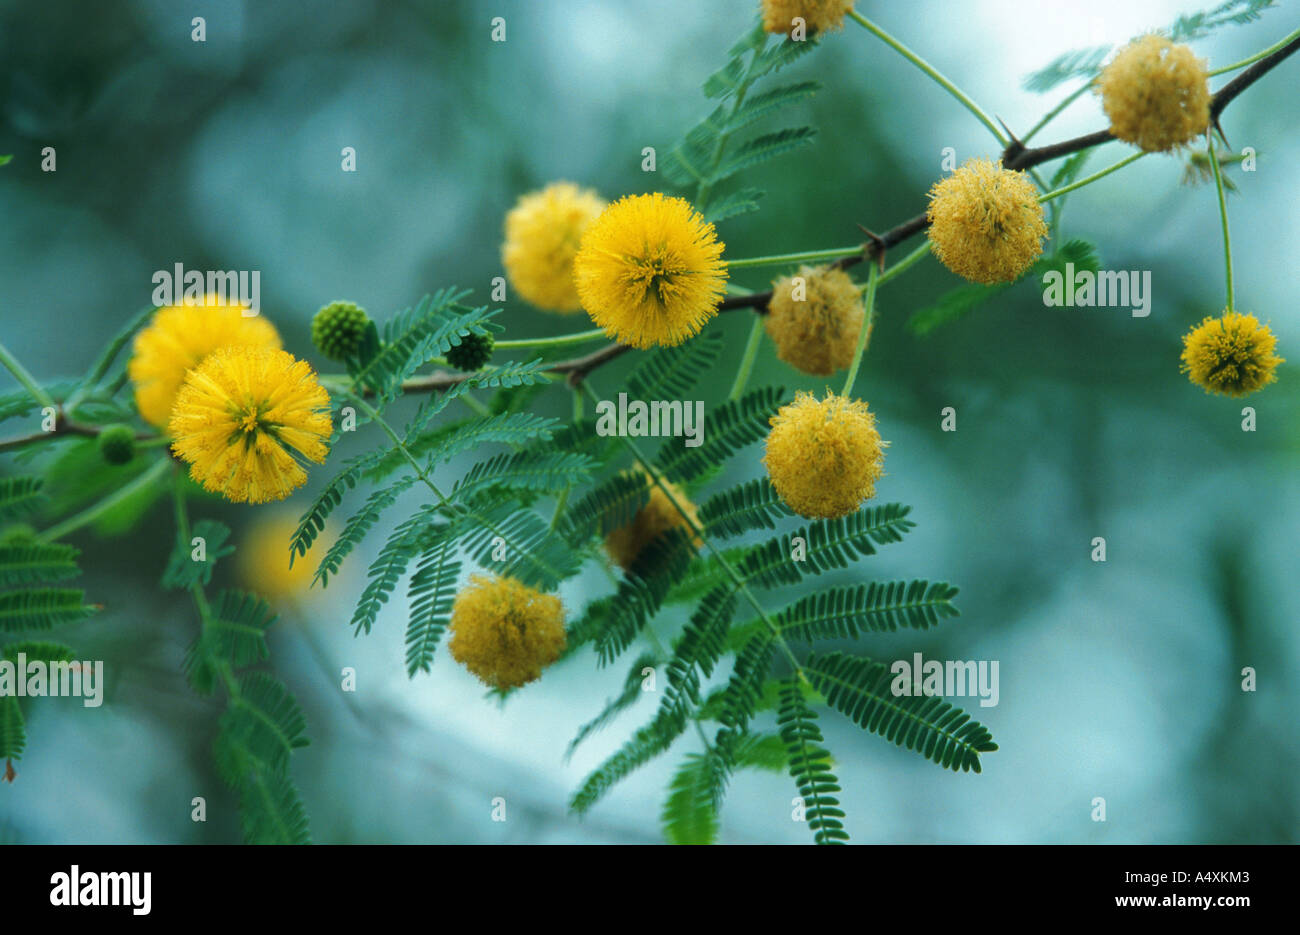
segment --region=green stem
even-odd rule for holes
[[[92,522],[131,496],[155,483],[168,470],[172,463],[169,458],[163,458],[132,480],[91,506],[43,532],[40,537],[44,541],[55,541]]]
[[[567,505],[571,493],[572,487],[571,485],[564,488],[557,499],[553,515],[548,527],[549,531],[554,532],[558,525],[563,515],[564,510]]]
[[[187,547],[190,540],[190,526],[184,480],[178,468],[177,473],[172,482],[173,502],[179,542],[183,547]],[[239,686],[229,662],[222,659],[210,658],[213,668],[220,677],[229,697],[233,700],[239,697]],[[196,579],[191,586],[191,591],[200,619],[201,632],[206,631],[210,625],[212,615],[210,606],[200,581]]]
[[[847,397],[851,394],[865,351],[867,339],[875,319],[875,297],[879,279],[877,264],[869,262],[869,271],[864,300],[864,316],[860,327],[853,359],[841,395]]]
[[[1234,301],[1234,286],[1231,247],[1224,185],[1220,166],[1214,143],[1213,132],[1207,133],[1209,159],[1213,169],[1217,192],[1223,238],[1227,300],[1225,309],[1230,312],[1235,310]]]
[[[0,361],[43,407],[58,408],[56,403],[14,356],[0,343]]]
[[[64,403],[64,408],[69,414],[73,413],[78,403],[97,386],[121,351],[150,317],[158,310],[150,304],[137,312],[128,325],[104,350],[85,378]]]
[[[1289,34],[1280,41],[1248,58],[1224,67],[1209,72],[1208,76],[1213,77],[1248,66],[1280,49],[1300,36],[1300,28]]]
[[[414,470],[417,478],[437,497],[440,507],[446,510],[477,521],[507,542],[515,541],[513,537],[470,508],[454,503],[445,496],[429,475],[428,471],[415,459],[402,439],[375,408],[368,404],[362,396],[351,390],[347,394],[369,418],[383,430]]]
[[[764,326],[763,317],[755,315],[746,346],[742,357],[729,395],[727,400],[737,400],[744,391],[752,372],[760,345]]]
[[[1120,169],[1145,156],[1145,152],[1139,151],[1129,156],[1117,163],[1071,184],[1039,196],[1039,203],[1045,203],[1060,196],[1076,190],[1094,182]]]
[[[879,275],[876,283],[877,287],[884,285],[901,274],[921,260],[932,253],[930,243],[928,239],[904,257],[904,258],[891,266],[883,273]]]
[[[861,254],[863,249],[860,244],[855,246],[758,257],[726,261],[730,270],[776,265],[802,263],[814,263],[842,258]]]
[[[557,347],[588,342],[606,337],[606,332],[599,328],[580,332],[550,337],[496,341],[493,349],[515,349]]]
[[[352,391],[346,393],[369,418],[374,423],[381,428],[415,471],[417,478],[425,484],[444,506],[450,506],[450,502],[429,477],[427,472],[413,456],[401,438],[374,407],[369,404],[360,394]]]
[[[707,200],[712,188],[712,177],[720,161],[732,131],[720,133],[708,168],[709,176],[698,181],[694,205],[702,211],[707,207]],[[753,81],[753,72],[759,58],[759,50],[755,49],[752,53],[744,74],[736,90],[729,115],[735,115],[741,106]]]
[[[985,125],[1002,146],[1006,146],[1008,141],[1000,130],[978,105],[936,69],[896,39],[868,20],[852,8],[847,15],[902,55],[943,88]]]
[[[1092,82],[1087,82],[1064,99],[1055,107],[1046,114],[1030,129],[1021,142],[1025,144],[1052,120],[1067,108],[1071,104],[1088,91],[1092,86]]]

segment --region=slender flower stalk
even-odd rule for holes
[[[875,299],[879,278],[876,264],[872,263],[869,267],[869,273],[864,296],[864,304],[865,312],[858,337],[855,353],[842,391],[840,395],[846,397],[851,395],[856,378],[865,350],[867,339],[875,318]]]
[[[854,246],[774,255],[726,261],[729,270],[743,269],[777,265],[824,262],[862,254],[863,247],[859,244]]]
[[[1073,183],[1043,194],[1038,199],[1040,203],[1045,203],[1060,196],[1079,189],[1125,167],[1146,155],[1144,151],[1139,151],[1108,167]]]
[[[1300,29],[1297,29],[1273,45],[1243,60],[1209,72],[1210,78],[1248,66],[1279,50],[1300,37]]]
[[[1002,132],[982,109],[968,96],[940,72],[898,40],[868,20],[855,10],[850,10],[848,15],[858,23],[897,51],[943,88],[984,124],[1001,145],[1005,146],[1009,142]]]
[[[1056,106],[1046,114],[1026,133],[1021,142],[1026,144],[1049,123],[1073,103],[1093,88],[1090,81],[1085,83],[1065,98]]]
[[[132,480],[85,509],[44,531],[40,536],[41,540],[48,542],[55,541],[97,520],[102,516],[136,494],[156,484],[168,470],[172,462],[167,458],[161,458],[149,468]]]
[[[1225,309],[1229,312],[1235,311],[1234,300],[1234,286],[1231,247],[1227,213],[1225,191],[1220,164],[1214,146],[1213,131],[1207,134],[1209,160],[1213,169],[1219,205],[1223,239],[1227,301]]]
[[[0,362],[37,401],[44,407],[50,407],[57,408],[57,404],[4,345],[0,343]]]
[[[605,330],[597,328],[563,335],[547,337],[496,341],[494,345],[495,349],[522,349],[559,347],[588,342],[605,338]]]
[[[763,317],[755,315],[743,354],[730,392],[727,400],[736,400],[743,394],[753,368],[761,342],[764,326]]]

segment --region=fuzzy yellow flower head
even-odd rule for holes
[[[825,376],[848,367],[852,362],[864,315],[860,289],[843,270],[831,267],[801,267],[797,274],[774,282],[764,327],[775,344],[779,358],[804,373]]]
[[[127,372],[134,385],[137,408],[145,421],[160,428],[167,424],[176,395],[189,371],[217,348],[232,345],[244,345],[277,348],[281,346],[279,335],[271,324],[260,316],[243,317],[244,306],[222,304],[216,295],[209,295],[203,300],[177,306],[166,306],[159,309],[149,325],[137,335]]]
[[[284,499],[307,480],[299,459],[322,463],[328,451],[327,442],[332,430],[328,396],[309,364],[279,349],[231,345],[211,353],[188,377],[177,396],[169,424],[173,452],[190,465],[190,477],[207,489],[236,502],[260,503]]]
[[[1209,124],[1211,99],[1205,62],[1197,58],[1188,46],[1174,44],[1164,37],[1152,34],[1141,37],[1125,47],[1103,71],[1096,83],[1113,135],[1148,152],[1167,152],[1185,144],[1206,130]]]
[[[544,310],[563,313],[578,312],[581,308],[573,278],[573,264],[583,233],[607,205],[595,192],[568,182],[555,182],[541,190],[524,194],[506,216],[502,261],[513,288],[525,300]]]
[[[931,188],[928,212],[929,226],[928,235],[937,256],[951,271],[973,282],[988,284],[1015,281],[1042,254],[1042,242],[1048,232],[1036,189],[1023,172],[1004,169],[999,162],[973,158]]]
[[[609,534],[604,543],[611,557],[624,569],[630,569],[642,551],[656,538],[669,530],[680,528],[690,531],[692,527],[674,504],[678,504],[696,525],[700,524],[697,508],[677,485],[665,481],[666,486],[671,493],[671,500],[657,484],[642,472],[649,489],[649,501],[635,515],[629,523]],[[692,538],[697,547],[703,543],[692,531]]]
[[[726,264],[720,259],[725,245],[717,240],[715,229],[685,200],[656,193],[625,197],[607,208],[585,233],[574,265],[576,285],[581,304],[595,323],[619,341],[643,349],[658,345],[673,346],[698,333],[706,322],[715,315],[726,287]]]
[[[295,556],[291,568],[289,543],[299,524],[297,514],[292,512],[275,512],[271,517],[265,517],[260,512],[256,521],[236,544],[235,560],[239,580],[242,586],[273,601],[305,594],[310,588],[317,563],[308,556]],[[313,542],[316,558],[320,556],[329,543],[330,535],[323,530]]]
[[[782,407],[772,419],[763,460],[772,483],[781,499],[799,515],[810,518],[836,518],[855,512],[863,502],[875,495],[875,482],[883,475],[883,450],[889,443],[882,441],[866,403],[830,393],[820,402],[811,393],[799,392],[793,402]]]
[[[798,17],[804,20],[810,32],[820,32],[842,28],[844,19],[853,6],[853,0],[762,0],[763,27],[767,32],[777,34],[789,34],[794,27],[794,19]]]
[[[453,657],[486,684],[499,689],[515,688],[538,679],[542,670],[560,657],[566,642],[563,606],[557,596],[544,594],[510,577],[473,575],[470,582],[456,597],[452,607],[450,650]]]
[[[1277,339],[1270,329],[1253,315],[1225,311],[1220,318],[1207,317],[1184,337],[1180,371],[1188,374],[1190,380],[1210,393],[1236,397],[1248,395],[1276,380],[1276,368],[1285,361],[1275,354]]]

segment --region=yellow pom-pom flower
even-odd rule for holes
[[[1164,37],[1152,34],[1136,39],[1123,49],[1103,71],[1096,83],[1113,135],[1148,152],[1167,152],[1187,143],[1206,130],[1209,125],[1211,98],[1205,61],[1197,58],[1188,46],[1174,44]]]
[[[221,304],[217,296],[209,295],[204,300],[176,306],[161,306],[148,326],[137,335],[127,372],[134,385],[137,408],[145,421],[160,428],[167,424],[176,395],[189,371],[217,348],[233,345],[242,345],[279,348],[281,343],[275,328],[262,316],[243,317],[244,306]]]
[[[573,268],[580,302],[595,323],[620,342],[643,349],[658,345],[673,346],[698,333],[706,322],[715,315],[726,287],[726,264],[720,259],[725,245],[717,240],[715,229],[686,200],[657,193],[625,197],[607,208],[585,233]]]
[[[507,275],[515,291],[525,300],[543,310],[562,313],[578,312],[581,307],[573,279],[573,263],[583,234],[607,205],[594,191],[567,182],[555,182],[541,190],[522,195],[506,216],[502,260]]]
[[[1253,315],[1226,310],[1220,318],[1207,317],[1184,337],[1180,371],[1188,374],[1190,381],[1211,393],[1235,397],[1248,395],[1276,380],[1275,370],[1285,360],[1276,355],[1277,337]]]
[[[794,18],[799,17],[804,20],[810,32],[820,32],[842,28],[845,17],[853,7],[853,0],[763,0],[762,6],[763,26],[767,32],[777,34],[790,33],[794,26]]]
[[[802,266],[797,274],[774,282],[764,327],[775,344],[778,358],[806,374],[825,376],[848,367],[852,362],[864,315],[864,309],[859,288],[843,270],[831,267],[811,268]]]
[[[487,685],[503,690],[518,687],[538,679],[542,670],[560,657],[566,642],[563,606],[557,596],[544,594],[510,577],[473,575],[470,582],[454,599],[451,616],[449,649],[453,657]]]
[[[289,544],[299,525],[297,513],[276,511],[269,518],[258,513],[258,519],[237,543],[234,557],[239,580],[242,586],[273,601],[290,598],[307,593],[314,577],[316,561],[328,545],[330,535],[324,530],[318,535],[308,556],[295,556],[291,568]]]
[[[836,518],[855,512],[863,502],[875,495],[875,482],[883,475],[883,449],[887,446],[876,429],[875,418],[864,402],[830,393],[820,402],[811,393],[799,392],[793,402],[782,407],[772,419],[763,460],[772,483],[781,499],[799,515],[810,518]]]
[[[677,485],[664,481],[671,494],[671,498],[650,478],[642,473],[649,488],[649,499],[628,524],[607,535],[605,544],[610,556],[624,569],[631,568],[642,551],[657,537],[672,529],[681,528],[691,532],[691,539],[697,547],[703,543],[693,531],[692,523],[699,526],[698,509]],[[690,518],[690,522],[681,515],[683,510]],[[681,507],[681,512],[674,503]]]
[[[307,480],[299,459],[322,463],[328,451],[327,442],[332,430],[328,396],[309,364],[279,349],[233,345],[215,351],[188,375],[176,398],[169,424],[173,453],[190,465],[190,477],[209,491],[220,493],[231,501],[257,503],[284,499]]]
[[[1042,243],[1048,232],[1036,189],[1023,172],[1004,169],[999,161],[972,159],[933,186],[929,194],[929,237],[934,251],[942,263],[955,273],[973,282],[990,284],[1016,281],[1042,253]]]

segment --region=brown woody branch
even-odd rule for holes
[[[19,448],[55,437],[71,435],[90,437],[95,437],[102,433],[107,426],[95,425],[68,420],[61,407],[57,414],[54,428],[49,432],[41,431],[0,440],[0,453]],[[135,432],[136,441],[145,441],[158,437],[153,434],[145,432]]]
[[[1106,129],[1045,146],[1030,148],[1014,137],[1002,153],[1002,164],[1009,169],[1023,170],[1109,142],[1116,138]],[[1233,99],[1300,48],[1300,37],[1247,68],[1213,95],[1210,111],[1212,124],[1217,126],[1222,112]],[[835,261],[833,266],[843,269],[851,267],[925,230],[929,223],[927,215],[922,213],[880,235],[878,239],[864,244],[862,253]],[[725,298],[719,308],[723,311],[750,308],[763,315],[773,293],[767,292]]]
[[[559,361],[545,368],[544,372],[567,376],[568,385],[577,386],[591,371],[633,349],[630,345],[613,343],[581,357]],[[428,392],[448,389],[470,378],[474,374],[454,372],[444,370],[405,381],[402,386],[403,393]]]

